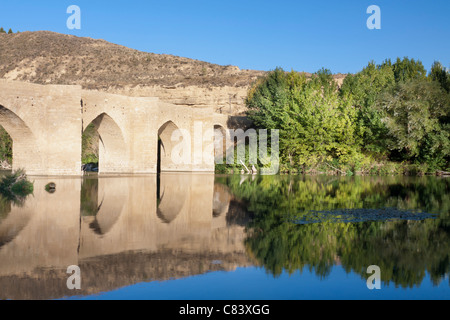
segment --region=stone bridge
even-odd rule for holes
[[[55,85],[41,85],[12,81],[0,80],[0,124],[6,130],[13,140],[13,170],[23,167],[29,175],[65,175],[74,176],[81,175],[82,133],[90,124],[94,124],[100,136],[99,151],[99,172],[105,174],[109,173],[138,174],[157,173],[159,160],[162,171],[173,172],[214,172],[214,149],[205,146],[214,142],[214,135],[207,130],[217,128],[227,130],[231,117],[215,113],[213,108],[195,108],[170,104],[153,97],[133,97],[110,94],[97,91],[84,90],[79,86]],[[177,129],[184,134],[179,140],[184,141],[190,146],[191,153],[181,155],[185,161],[173,163],[172,152],[179,142],[172,142],[172,135]],[[200,157],[193,152],[200,149]],[[198,133],[199,128],[203,129]]]

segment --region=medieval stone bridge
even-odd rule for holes
[[[137,174],[156,173],[159,160],[162,171],[199,172],[214,172],[214,148],[204,148],[205,141],[214,140],[213,134],[208,135],[207,130],[220,127],[224,130],[228,129],[229,117],[215,113],[212,108],[194,108],[166,103],[156,98],[121,96],[96,91],[84,90],[79,86],[55,85],[41,85],[12,81],[0,80],[0,123],[13,139],[13,169],[24,168],[29,175],[81,175],[82,134],[89,124],[94,124],[100,136],[99,151],[99,173],[128,173]],[[209,152],[213,156],[194,160],[194,152],[188,155],[189,159],[181,163],[173,163],[171,155],[177,142],[172,142],[172,133],[177,129],[185,133],[182,138],[190,145],[192,150],[204,149],[202,153]],[[199,123],[204,130],[198,134]]]

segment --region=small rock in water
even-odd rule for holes
[[[50,193],[54,193],[56,190],[56,184],[52,182],[50,183],[45,186],[45,190]]]

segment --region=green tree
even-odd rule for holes
[[[377,107],[385,113],[385,117],[383,120],[389,132],[387,142],[389,149],[399,152],[403,159],[418,162],[425,161],[434,166],[441,167],[445,166],[450,152],[450,131],[445,119],[448,119],[450,110],[450,101],[449,94],[442,89],[439,83],[426,81],[412,81],[405,83],[399,83],[393,91],[385,92],[377,102]]]
[[[279,68],[269,73],[265,78],[260,79],[250,91],[247,100],[248,114],[258,128],[280,129],[280,143],[281,161],[291,167],[297,167],[313,166],[325,161],[335,160],[347,163],[359,149],[360,142],[356,134],[356,111],[349,102],[340,99],[337,90],[337,86],[330,71],[322,69],[312,76],[311,80],[307,80],[305,75],[292,71],[288,74]]]
[[[6,31],[2,28],[4,27],[0,27],[0,33],[6,33]]]
[[[285,72],[281,68],[277,68],[266,76],[258,81],[249,92],[246,103],[249,110],[248,114],[257,127],[263,127],[269,129],[279,129],[279,125],[287,121],[287,111],[289,107],[289,86]],[[295,86],[295,79],[291,84]]]
[[[8,32],[8,34],[13,34],[13,32],[11,28],[10,28]]]
[[[248,109],[249,118],[253,121],[256,127],[270,130],[275,129],[280,129],[280,149],[282,158],[286,161],[293,162],[293,149],[298,143],[298,137],[292,134],[292,130],[293,120],[290,115],[290,109],[295,108],[295,101],[292,92],[299,90],[306,82],[306,77],[293,71],[288,74],[279,67],[265,77],[258,80],[249,92],[246,102]]]
[[[385,137],[387,133],[387,129],[385,125],[382,121],[383,115],[380,111],[373,107],[380,93],[391,89],[395,84],[395,78],[392,65],[388,59],[381,65],[377,65],[372,61],[360,72],[355,75],[348,75],[345,79],[340,89],[340,97],[349,101],[354,105],[358,112],[357,117],[358,134],[362,137],[365,150],[381,153],[387,149],[384,143]]]
[[[312,75],[311,84],[316,90],[322,90],[325,96],[326,95],[330,95],[334,93],[335,93],[338,88],[337,84],[334,79],[333,75],[329,69],[322,68],[314,74]]]
[[[248,107],[248,115],[259,129],[280,129],[280,146],[282,171],[292,171],[312,169],[324,162],[335,167],[353,171],[370,158],[382,163],[388,160],[399,161],[405,160],[416,165],[428,164],[428,169],[432,171],[439,168],[446,169],[449,162],[449,138],[450,118],[448,98],[449,72],[436,62],[427,78],[422,62],[407,58],[398,58],[394,64],[389,59],[378,65],[371,61],[361,72],[354,75],[348,75],[339,89],[330,71],[323,68],[308,79],[303,74],[292,71],[286,72],[279,68],[258,80],[249,92],[246,102]]]
[[[379,65],[371,62],[360,72],[354,75],[350,75],[345,79],[340,91],[341,98],[349,100],[358,109],[358,127],[357,131],[361,136],[363,140],[364,151],[374,152],[380,155],[392,155],[392,151],[397,150],[393,153],[402,153],[399,149],[393,148],[393,144],[401,143],[395,139],[400,138],[398,134],[392,135],[393,127],[388,128],[384,119],[390,118],[386,115],[387,109],[376,107],[376,103],[382,95],[387,96],[392,95],[397,85],[413,81],[420,82],[420,85],[426,86],[426,71],[421,62],[406,57],[402,59],[398,58],[394,64],[389,58]],[[435,66],[430,77],[440,79],[440,84],[444,83],[447,79],[443,78],[442,69]],[[431,145],[435,145],[436,141],[434,141]],[[412,157],[406,157],[408,160]]]
[[[435,81],[439,82],[443,89],[447,91],[448,92],[450,92],[450,72],[443,67],[441,63],[436,61],[432,66],[429,76],[429,78],[433,81]]]
[[[402,59],[397,58],[396,62],[392,66],[396,82],[405,82],[411,80],[425,80],[427,73],[421,61],[416,61],[412,59],[406,57]],[[390,61],[385,62],[390,64]]]
[[[95,163],[99,163],[99,141],[100,137],[94,125],[92,124],[87,127],[83,133],[82,138],[82,164]]]
[[[11,138],[4,128],[0,125],[0,161],[5,161],[9,163],[10,164],[12,164],[12,152],[13,142]]]

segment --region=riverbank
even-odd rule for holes
[[[360,176],[421,176],[429,175],[442,176],[450,176],[450,168],[443,170],[438,170],[432,169],[426,164],[421,164],[399,163],[386,161],[384,162],[369,163],[357,165],[351,165],[335,166],[326,162],[316,166],[299,168],[282,164],[280,166],[279,175],[290,174],[319,175],[342,176],[351,176],[355,175]],[[222,165],[216,165],[216,174],[235,174],[246,172],[242,165]],[[257,166],[258,173],[261,168]]]

